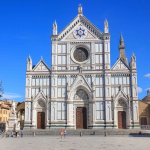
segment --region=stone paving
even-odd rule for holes
[[[143,150],[150,149],[150,137],[130,137],[124,136],[120,137],[114,136],[116,137],[112,137],[92,136],[85,136],[81,137],[75,136],[69,136],[65,138],[61,139],[60,137],[56,136],[39,136],[35,137],[26,137],[20,138],[22,137],[14,138],[10,137],[8,138],[4,138],[0,139],[0,150]]]

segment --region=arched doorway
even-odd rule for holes
[[[86,107],[77,107],[76,110],[76,128],[79,129],[87,129],[87,114]]]
[[[37,129],[45,129],[45,102],[44,101],[40,99],[39,101],[38,99],[37,108]]]
[[[121,129],[126,129],[127,127],[127,107],[128,109],[126,101],[122,98],[121,97],[118,101],[117,110],[118,124],[118,128]]]
[[[87,129],[87,109],[85,104],[89,98],[88,99],[88,94],[84,91],[86,90],[80,89],[78,89],[76,93],[74,98],[77,103],[76,112],[76,129]]]
[[[124,111],[118,111],[118,128],[121,129],[126,129],[126,112]]]
[[[45,129],[45,112],[37,112],[37,129]]]

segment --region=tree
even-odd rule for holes
[[[3,96],[4,90],[3,91],[2,81],[0,81],[0,98]]]

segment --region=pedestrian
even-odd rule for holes
[[[64,132],[62,128],[60,131],[61,140],[64,135]]]
[[[64,131],[64,139],[66,137],[67,133],[66,128]]]
[[[23,137],[23,132],[24,131],[20,130],[20,136]]]
[[[18,134],[17,130],[16,132],[15,130],[16,139],[18,135]]]
[[[11,131],[11,135],[9,136],[13,137],[13,131]]]

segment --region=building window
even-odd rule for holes
[[[95,63],[98,64],[102,63],[102,55],[95,55]]]
[[[66,118],[66,114],[65,116],[66,112],[66,104],[63,102],[58,102],[57,105],[57,120],[65,120]]]
[[[126,81],[126,77],[123,77],[123,84],[124,84],[128,83]]]
[[[58,88],[58,92],[57,90],[58,94],[57,93],[58,97],[65,97],[65,88]]]
[[[102,92],[102,88],[95,88],[95,96],[98,97],[102,97],[103,96]]]
[[[62,55],[61,55],[59,56],[58,57],[58,65],[61,65],[66,64],[66,56]]]
[[[103,82],[102,77],[96,77],[95,81],[95,85],[102,85],[102,80]]]
[[[101,44],[95,44],[95,52],[102,52],[103,48],[103,45]]]
[[[36,84],[36,79],[33,78],[32,81],[32,86],[36,86],[36,85],[35,82]],[[29,85],[28,84],[28,86],[29,86]]]
[[[58,45],[58,53],[66,53],[66,45]]]
[[[66,84],[66,78],[64,77],[59,77],[58,80],[58,85],[61,86],[65,86]]]
[[[115,77],[115,84],[118,84],[118,77]]]
[[[96,120],[104,120],[104,102],[96,102]]]

